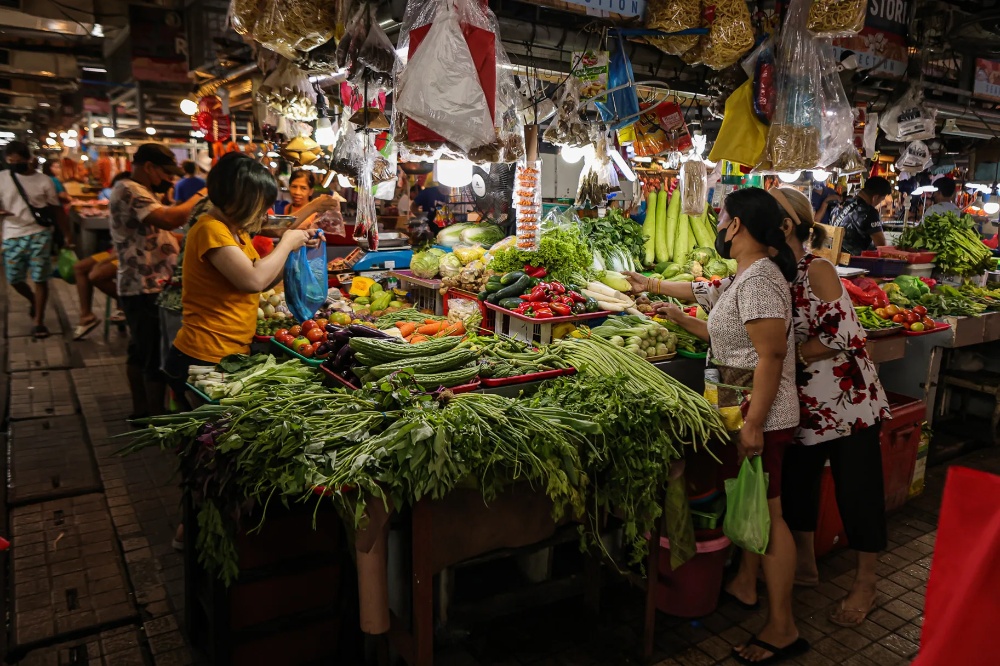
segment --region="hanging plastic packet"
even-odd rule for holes
[[[820,167],[825,167],[833,163],[847,150],[853,147],[854,127],[853,109],[847,98],[835,61],[832,46],[826,44],[820,48],[820,60],[823,71],[821,93],[822,123]]]
[[[326,43],[333,38],[336,30],[336,18],[335,5],[321,0],[267,0],[259,10],[252,31],[252,38],[266,48],[275,52],[290,60],[296,60],[300,51],[308,51]],[[247,19],[247,13],[240,8],[241,20],[245,26]]]
[[[753,110],[758,119],[765,125],[770,125],[773,118],[776,106],[776,64],[774,54],[773,39],[767,39],[759,48],[752,68],[753,90]]]
[[[858,33],[864,28],[867,10],[867,0],[814,0],[809,11],[807,27],[812,34],[821,38],[849,37]]]
[[[331,160],[331,169],[338,173],[352,178],[356,178],[364,161],[362,138],[357,127],[348,121],[343,121],[341,128],[341,132],[336,143]]]
[[[281,59],[278,65],[263,81],[258,91],[259,98],[271,109],[290,120],[309,122],[317,119],[316,94],[305,73],[289,60]]]
[[[866,168],[864,160],[861,156],[856,147],[852,145],[830,166],[842,175],[851,175],[863,172]]]
[[[699,216],[704,213],[708,194],[708,175],[706,163],[699,156],[694,156],[682,164],[679,184],[681,199],[681,210],[684,215]]]
[[[863,145],[865,154],[869,159],[873,158],[876,152],[876,145],[879,126],[879,114],[875,113],[869,113],[867,119],[864,129],[863,136]]]
[[[670,33],[701,27],[702,19],[701,0],[650,0],[647,5],[646,28]],[[681,55],[695,47],[699,39],[699,35],[672,35],[660,37],[647,37],[647,41],[652,45],[668,54]]]
[[[708,22],[709,34],[701,36],[697,46],[682,57],[687,61],[687,55],[713,69],[723,70],[737,63],[754,45],[754,29],[746,0],[719,0],[712,5],[704,7],[703,18]]]
[[[777,102],[768,135],[764,154],[758,168],[764,171],[788,172],[818,168],[821,157],[821,142],[822,120],[821,111],[822,73],[817,43],[805,26],[810,0],[791,0],[782,31],[777,64]]]
[[[916,86],[913,86],[880,117],[879,125],[885,133],[885,139],[896,142],[904,142],[931,139],[935,137],[935,118],[933,114],[923,103],[922,96]]]
[[[533,125],[540,124],[553,116],[556,111],[555,103],[545,95],[543,87],[536,89],[529,77],[523,77],[519,92],[522,98],[519,107],[521,118],[524,125]]]
[[[286,303],[292,315],[299,321],[305,321],[312,318],[317,310],[325,301],[328,293],[327,280],[327,261],[325,240],[321,240],[317,248],[308,248],[304,246],[289,254],[286,260],[283,280]]]
[[[900,155],[896,162],[896,168],[901,171],[912,173],[917,173],[925,170],[931,166],[933,160],[931,152],[927,145],[922,141],[913,141],[907,145]]]
[[[633,124],[639,117],[639,106],[636,90],[633,70],[630,62],[625,53],[623,38],[619,35],[613,38],[614,43],[609,64],[608,85],[608,92],[606,101],[597,101],[595,104],[604,121],[609,124],[611,129],[616,130]]]
[[[582,118],[580,112],[580,82],[573,76],[567,78],[559,93],[556,105],[556,114],[549,126],[543,134],[543,140],[553,145],[559,146],[582,147],[590,144],[589,126]]]

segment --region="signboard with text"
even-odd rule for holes
[[[188,83],[187,43],[181,13],[157,7],[131,5],[129,9],[129,15],[131,38],[131,55],[132,75],[137,81],[156,82]]]
[[[989,101],[1000,102],[1000,62],[978,58],[976,60],[973,94],[975,98]]]
[[[907,31],[911,9],[911,0],[868,0],[865,28],[857,35],[832,40],[839,59],[844,51],[853,51],[857,57],[859,70],[872,70],[872,73],[893,78],[899,78],[905,75],[908,62]]]

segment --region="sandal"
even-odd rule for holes
[[[870,613],[874,610],[877,605],[877,594],[867,610],[863,609],[854,609],[846,608],[844,599],[841,601],[839,607],[830,613],[828,617],[830,622],[840,627],[853,628],[857,627],[864,623]],[[852,622],[837,618],[844,613],[856,613],[861,616],[857,621]]]
[[[742,609],[748,611],[755,611],[760,610],[760,600],[752,604],[749,604],[741,600],[731,593],[724,589],[722,589],[722,598],[735,604]]]
[[[99,320],[95,318],[89,322],[80,324],[74,328],[72,340],[76,341],[81,340],[97,327],[99,326],[100,322]]]
[[[49,337],[50,333],[48,329],[43,325],[39,326],[35,326],[32,331],[32,335],[34,339],[44,339]]]
[[[732,657],[741,664],[749,666],[766,666],[770,664],[776,664],[800,656],[812,648],[806,639],[800,637],[784,648],[779,648],[757,639],[755,634],[750,637],[745,646],[754,645],[772,653],[770,657],[755,661],[745,658],[734,648],[732,652]]]
[[[109,318],[110,323],[122,323],[126,322],[126,318],[125,314],[121,309],[117,309]]]

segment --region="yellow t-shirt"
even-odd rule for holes
[[[182,271],[182,302],[183,314],[182,327],[173,341],[178,350],[195,358],[216,363],[228,354],[247,353],[255,331],[259,294],[238,291],[208,260],[206,255],[211,249],[232,246],[239,247],[252,262],[260,258],[247,232],[240,232],[238,242],[225,224],[207,214],[200,217],[187,234]]]

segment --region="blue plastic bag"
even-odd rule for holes
[[[318,247],[311,249],[304,246],[290,254],[286,260],[284,274],[284,285],[286,304],[291,314],[300,322],[311,319],[325,301],[328,293],[326,244],[322,239]]]
[[[633,124],[640,117],[640,112],[632,66],[625,52],[622,38],[619,34],[616,38],[616,46],[613,50],[609,64],[607,103],[595,102],[603,120],[610,124],[610,129],[617,130]]]

